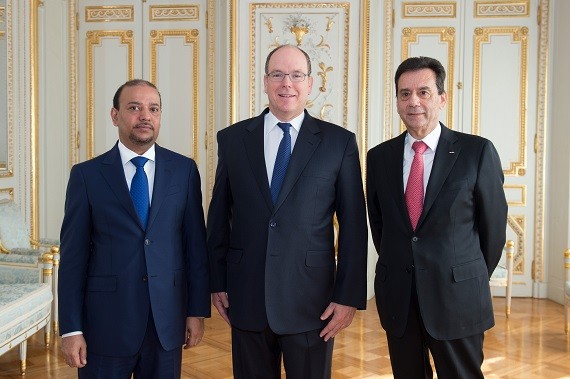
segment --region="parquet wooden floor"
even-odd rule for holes
[[[570,379],[570,337],[563,333],[563,306],[548,300],[514,298],[510,319],[504,318],[504,298],[494,298],[496,326],[485,334],[485,360],[483,368],[486,378],[563,378]],[[385,335],[380,325],[373,299],[368,304],[368,310],[358,313],[351,326],[336,337],[333,364],[333,379],[363,378],[373,379],[392,378]],[[206,333],[202,344],[189,351],[184,351],[182,372],[184,378],[199,379],[220,379],[231,378],[231,350],[229,329],[213,309],[213,318],[206,320]],[[54,378],[61,379],[76,378],[76,371],[64,365],[59,352],[59,340],[47,349],[43,346],[43,335],[40,331],[28,341],[27,379],[39,379]],[[0,356],[0,377],[9,379],[22,378],[19,374],[18,347]]]

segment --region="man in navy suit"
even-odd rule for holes
[[[358,150],[354,134],[338,126],[312,117],[304,110],[313,83],[309,56],[297,46],[283,45],[270,52],[265,65],[264,87],[270,106],[261,115],[235,124],[218,133],[218,167],[207,222],[213,304],[232,328],[232,349],[234,378],[280,378],[282,358],[288,378],[330,378],[331,372],[333,337],[351,323],[357,309],[365,309],[366,303],[367,224]],[[273,168],[281,164],[279,147],[286,137],[290,137],[286,148],[289,161],[280,189],[276,191],[278,171]],[[339,223],[338,254],[335,258],[333,219],[335,212]]]
[[[210,316],[209,273],[199,175],[195,161],[154,144],[159,134],[162,107],[160,95],[153,83],[142,80],[132,80],[121,86],[114,96],[111,118],[119,133],[119,141],[111,150],[91,160],[75,165],[70,173],[61,234],[61,259],[59,287],[59,308],[63,355],[69,366],[78,368],[80,378],[139,378],[179,378],[181,373],[182,346],[189,348],[199,343],[204,333],[204,318]],[[143,156],[145,182],[144,196],[148,215],[140,216],[129,194],[139,173],[131,159]]]
[[[439,379],[464,378],[483,378],[481,367],[483,360],[483,332],[495,325],[489,285],[489,278],[501,256],[506,234],[507,205],[503,188],[503,173],[498,154],[491,142],[481,137],[449,130],[439,122],[439,113],[446,103],[446,94],[444,90],[445,70],[439,61],[426,57],[414,57],[404,61],[396,71],[395,80],[398,112],[407,129],[404,133],[370,150],[367,157],[367,200],[372,235],[379,257],[376,268],[375,286],[376,302],[382,325],[386,332],[394,378],[433,378],[428,352],[432,354]],[[419,188],[420,210],[414,204],[413,187]],[[416,153],[420,170],[415,170]],[[417,187],[414,177],[422,181]]]

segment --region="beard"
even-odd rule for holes
[[[136,129],[137,128],[133,129],[129,135],[129,139],[133,144],[141,146],[144,145],[154,142],[154,129],[153,127],[153,132],[150,136],[146,137],[141,136],[136,133]]]

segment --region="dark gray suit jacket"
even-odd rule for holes
[[[338,126],[313,118],[306,112],[291,158],[285,179],[277,203],[273,206],[271,199],[264,155],[264,122],[265,110],[260,116],[240,122],[218,132],[218,163],[215,183],[207,220],[208,246],[210,256],[212,292],[228,292],[230,306],[229,313],[232,325],[244,330],[259,331],[269,326],[278,334],[300,333],[321,328],[326,324],[318,318],[331,301],[364,309],[366,304],[367,231],[365,206],[358,151],[354,134]],[[336,211],[340,228],[338,251],[338,262],[335,263],[333,216]]]
[[[403,154],[406,132],[369,150],[367,157],[367,194],[369,217],[373,239],[379,256],[376,268],[375,287],[377,305],[383,329],[396,336],[402,336],[406,326],[412,286],[412,274],[415,274],[419,306],[426,329],[432,337],[442,340],[456,339],[480,333],[494,325],[494,320],[489,285],[489,277],[500,259],[506,233],[507,205],[503,188],[503,174],[498,154],[491,142],[481,137],[452,131],[443,126],[425,196],[424,207],[414,234],[412,229],[404,197],[403,174]]]

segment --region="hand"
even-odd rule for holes
[[[212,293],[212,303],[218,311],[222,318],[231,326],[230,320],[228,314],[229,302],[227,293],[223,292]]]
[[[320,337],[324,337],[324,341],[328,341],[329,339],[334,337],[343,329],[344,329],[350,325],[356,312],[356,307],[347,306],[331,302],[321,316],[321,320],[325,320],[332,315],[331,319],[324,329],[319,333]]]
[[[186,322],[186,335],[184,349],[188,349],[197,345],[202,340],[204,333],[204,318],[198,317],[187,317]]]
[[[83,368],[87,363],[86,357],[87,355],[86,342],[84,336],[81,334],[77,335],[67,336],[62,338],[62,344],[61,348],[65,362],[71,367]]]

